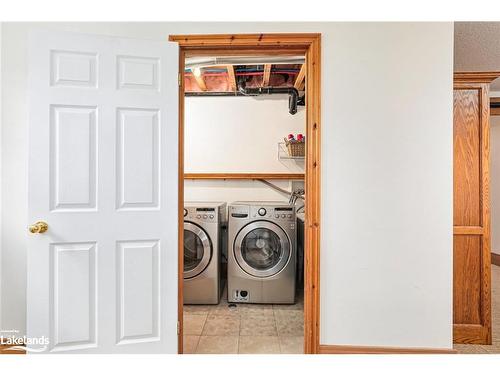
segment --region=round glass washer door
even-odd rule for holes
[[[234,245],[234,255],[238,264],[244,271],[253,276],[258,277],[269,277],[274,275],[281,271],[286,265],[290,257],[290,242],[287,235],[282,228],[275,224],[267,221],[257,221],[249,224],[242,228],[236,237]]]
[[[199,226],[190,222],[184,222],[184,268],[183,277],[186,279],[194,277],[203,272],[210,262],[212,254],[212,245],[210,239],[205,231]]]

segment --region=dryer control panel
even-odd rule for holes
[[[185,207],[184,210],[184,218],[185,220],[210,223],[213,222],[217,222],[217,210],[212,207]]]

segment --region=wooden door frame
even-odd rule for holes
[[[481,304],[480,308],[481,324],[460,324],[453,322],[453,342],[468,344],[491,344],[492,340],[491,313],[491,237],[489,184],[490,180],[490,143],[489,139],[490,129],[490,109],[489,86],[491,82],[500,76],[500,72],[454,72],[454,90],[473,90],[478,91],[479,100],[480,144],[481,155],[480,160],[480,183],[481,225],[477,227],[465,226],[454,226],[453,231],[454,238],[461,235],[470,235],[481,236],[481,279],[480,284]],[[454,280],[453,287],[457,287]]]
[[[181,354],[183,350],[183,231],[184,153],[184,73],[185,58],[194,55],[289,55],[304,54],[306,62],[306,156],[305,188],[307,201],[305,206],[304,277],[304,354],[314,354],[319,352],[319,305],[320,301],[319,288],[320,214],[320,161],[321,77],[321,33],[285,33],[283,34],[217,34],[195,35],[170,35],[168,40],[179,43],[179,134],[178,155],[179,159],[178,180],[179,187],[178,208],[178,317],[178,350]]]

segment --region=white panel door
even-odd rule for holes
[[[173,43],[36,31],[30,38],[29,132],[29,222],[34,223],[40,220],[48,222],[48,230],[42,234],[29,234],[28,262],[27,331],[33,342],[32,349],[50,353],[177,353],[177,303],[178,95],[178,46]]]

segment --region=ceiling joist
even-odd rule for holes
[[[300,87],[304,87],[305,79],[303,78],[296,79],[299,74],[304,75],[304,70],[301,74],[302,64],[275,64],[272,62],[263,62],[259,64],[234,65],[231,61],[226,63],[210,65],[198,66],[186,69],[185,92],[192,93],[206,94],[215,92],[220,93],[236,93],[239,89],[238,85],[240,80],[245,81],[245,87],[252,88],[274,87],[279,88],[293,87],[298,82],[302,82]]]
[[[264,66],[264,70],[262,83],[262,87],[266,87],[269,86],[269,82],[271,74],[271,69],[272,65],[270,64],[265,64]]]
[[[229,82],[230,90],[232,91],[236,91],[237,85],[236,86],[236,81],[234,67],[233,65],[227,65],[228,78]]]
[[[202,75],[202,74],[197,75],[193,73],[193,77],[194,77],[199,88],[203,91],[207,91],[207,87],[204,79]]]
[[[295,81],[294,86],[297,90],[303,90],[305,86],[305,80],[306,68],[306,64],[302,64],[301,68],[298,75],[297,76]]]

